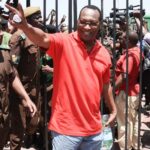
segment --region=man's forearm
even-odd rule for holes
[[[135,18],[136,23],[137,25],[138,31],[140,31],[141,21],[140,22],[139,18]],[[142,24],[142,28],[143,36],[148,32]]]
[[[24,88],[19,78],[16,76],[14,80],[12,82],[12,86],[17,93],[22,97],[22,102],[25,108],[26,106],[29,110],[31,114],[30,113],[31,117],[33,117],[37,110],[35,105],[31,100]]]
[[[29,97],[22,84],[19,78],[16,76],[14,80],[12,82],[12,86],[17,93],[24,99],[27,101],[28,99],[29,101]]]
[[[110,83],[109,84],[105,84],[103,89],[103,93],[106,104],[108,107],[110,111],[109,118],[107,122],[106,121],[105,126],[108,126],[109,124],[113,124],[114,121],[117,113],[117,110],[114,100],[112,93],[112,89]]]
[[[118,89],[122,84],[124,79],[123,74],[120,74],[117,79],[115,83],[115,89]]]
[[[44,48],[47,49],[49,48],[49,44],[50,44],[48,40],[49,40],[49,34],[46,33],[40,29],[32,26],[30,24],[26,24],[28,25],[22,27],[23,32],[24,32],[31,41],[39,46]],[[44,39],[44,41],[41,40]]]
[[[105,84],[104,87],[103,92],[104,98],[106,102],[106,104],[108,107],[111,113],[117,114],[116,113],[117,111],[116,106],[114,102],[113,94],[112,93],[112,89],[110,84]]]

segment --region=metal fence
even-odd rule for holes
[[[68,0],[68,24],[69,32],[73,32],[72,31],[77,29],[77,23],[78,9],[77,7],[80,2],[80,0]],[[112,64],[113,62],[113,81],[112,85],[114,86],[115,85],[115,70],[116,62],[115,58],[116,52],[115,54],[116,33],[116,20],[117,22],[116,0],[113,0],[113,30],[113,41],[114,47],[113,54],[114,58]],[[141,61],[140,68],[140,80],[139,78],[140,86],[140,101],[142,97],[142,57],[142,24],[143,20],[141,16],[140,20],[141,21],[140,30],[140,36],[139,34],[140,40],[140,47],[141,51],[140,56]],[[129,29],[129,12],[130,8],[129,4],[129,0],[126,0],[125,16],[127,24],[126,25],[126,29],[127,41],[128,41]],[[126,115],[125,119],[126,123],[125,142],[125,149],[127,149],[127,144],[128,146],[127,139],[127,132],[128,128],[127,124],[128,116],[128,95],[126,95]],[[139,105],[138,118],[138,128],[139,126],[138,133],[138,149],[140,150],[140,135],[141,117],[141,101]],[[61,5],[62,1],[63,0],[55,0],[55,8],[54,8],[56,11],[56,26],[58,26],[58,17],[59,11],[58,6]],[[46,7],[51,0],[48,1],[44,0],[43,3],[43,16],[45,20],[46,18]],[[102,17],[102,22],[104,18],[103,13],[104,9],[104,5],[103,1],[105,0],[100,0],[99,3],[101,5],[97,6],[101,9]],[[143,5],[143,1],[141,0],[140,1],[139,7],[141,15],[142,17]],[[129,86],[128,82],[129,78],[128,77],[128,73],[126,72],[127,77],[126,80],[126,93],[128,90]],[[128,51],[126,51],[126,60],[127,58],[126,68],[128,71]],[[91,0],[89,0],[86,2],[90,5],[92,4]],[[27,0],[27,6],[31,5],[30,4],[30,0]],[[113,89],[113,92],[115,96],[115,86]],[[103,30],[103,24],[101,24],[101,30]],[[103,35],[100,36],[102,36],[101,41],[103,44]],[[126,44],[126,49],[128,49],[128,42]]]

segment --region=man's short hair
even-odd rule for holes
[[[94,10],[97,10],[98,11],[100,16],[99,21],[101,21],[101,11],[97,6],[93,5],[87,5],[83,7],[80,11],[79,17],[80,19],[81,12],[86,8]]]

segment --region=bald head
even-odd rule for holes
[[[130,33],[129,31],[129,40],[130,44],[135,46],[136,44],[137,46],[138,40],[139,40],[138,35],[135,31],[131,31]]]

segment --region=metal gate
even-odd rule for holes
[[[113,8],[111,14],[111,15],[113,15],[108,17],[112,17],[113,27],[113,44],[114,46],[112,51],[113,53],[113,58],[114,58],[112,62],[113,66],[112,71],[113,69],[112,75],[113,81],[112,79],[113,93],[115,97],[115,71],[116,61],[115,57],[116,55],[115,48],[116,50],[115,44],[117,39],[116,34],[116,24],[118,20],[118,15],[122,16],[123,14],[126,20],[126,29],[127,41],[128,41],[129,29],[130,17],[130,11],[132,11],[138,7],[141,15],[142,17],[143,15],[143,1],[141,0],[138,6],[129,6],[129,0],[126,0],[126,6],[123,11],[126,13],[122,14],[122,10],[120,10],[117,8],[116,7],[116,1],[118,0],[113,0]],[[80,0],[68,0],[68,24],[69,32],[73,32],[72,31],[77,29],[77,25],[78,9],[78,5],[80,2]],[[141,51],[140,56],[140,76],[139,80],[140,84],[140,101],[142,98],[142,55],[142,28],[143,20],[141,16],[140,20],[140,28],[139,32],[140,42],[140,47]],[[141,118],[141,100],[139,106],[138,111],[138,128],[139,126],[138,133],[138,150],[140,150],[140,141],[141,137],[140,136]],[[126,95],[126,115],[125,119],[126,123],[125,136],[125,149],[127,150],[127,144],[128,146],[127,139],[127,133],[128,127],[127,123],[128,119],[128,95]],[[64,1],[60,0],[55,0],[55,8],[54,8],[56,11],[56,26],[58,26],[58,18],[59,10],[58,8],[59,6]],[[47,0],[49,1],[44,0],[43,3],[43,13],[44,21],[46,18],[46,6],[50,4],[52,0]],[[101,9],[102,17],[102,22],[104,19],[104,0],[99,0],[99,6],[97,6]],[[128,72],[126,72],[127,77],[126,80],[126,92],[127,92],[129,87],[128,80]],[[128,71],[128,51],[126,51],[126,58],[127,60],[126,67]],[[101,37],[101,41],[103,44],[103,38],[104,36],[102,31]],[[89,0],[87,2],[88,5],[91,5],[93,1]],[[104,29],[103,24],[101,24],[101,30],[103,31]],[[27,6],[31,5],[30,4],[30,1],[28,0],[27,1]],[[128,42],[126,44],[126,49],[128,49]]]

